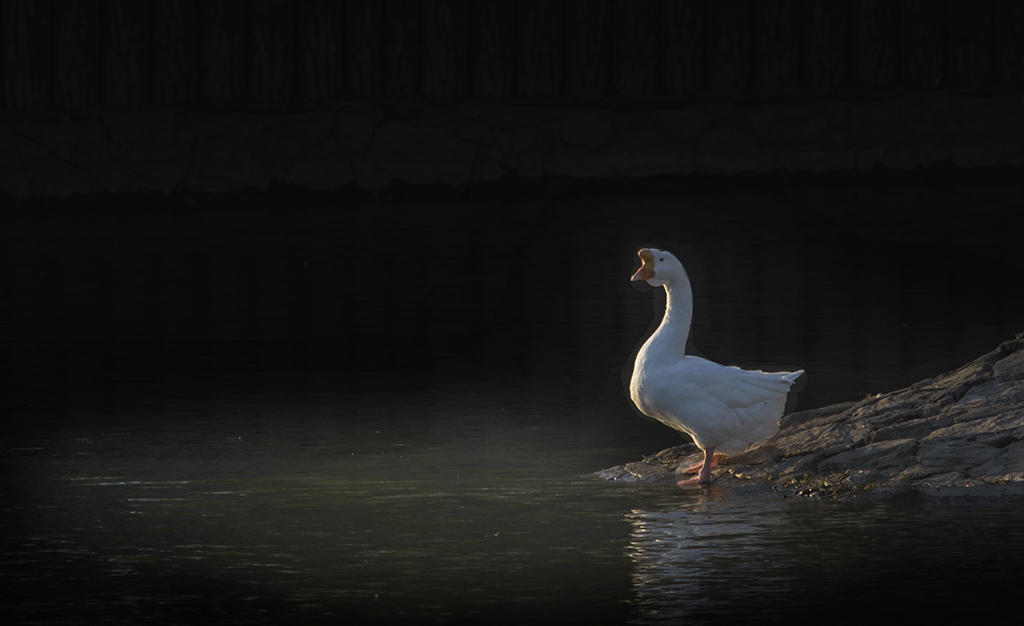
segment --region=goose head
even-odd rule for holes
[[[671,253],[651,248],[644,248],[638,251],[638,255],[642,261],[642,265],[636,273],[632,276],[631,281],[637,281],[644,280],[653,286],[662,286],[674,280],[679,276],[685,276],[685,270],[677,258]]]

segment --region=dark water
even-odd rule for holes
[[[577,434],[573,404],[553,405],[535,412],[498,405],[493,389],[468,389],[428,409],[383,398],[361,405],[342,395],[261,395],[155,406],[129,405],[137,423],[103,420],[101,408],[71,425],[5,444],[5,475],[13,482],[4,512],[14,524],[5,536],[2,584],[5,613],[24,623],[381,623],[421,622],[492,623],[780,623],[790,618],[844,624],[895,616],[939,621],[983,616],[995,623],[1011,623],[1004,612],[1020,608],[1019,575],[1024,573],[1024,529],[1020,502],[936,503],[914,501],[862,505],[769,501],[732,496],[727,489],[686,490],[609,484],[587,475],[592,469],[631,457],[638,446]],[[588,417],[608,420],[611,415],[592,409]]]
[[[629,284],[637,247],[654,244],[676,252],[688,267],[696,293],[694,345],[710,359],[754,367],[803,367],[809,374],[796,409],[862,397],[956,367],[1024,329],[1023,265],[1016,252],[1023,194],[1014,183],[942,184],[689,190],[674,184],[582,193],[383,204],[279,197],[115,198],[3,207],[2,342],[5,376],[2,503],[4,534],[0,594],[5,613],[24,623],[302,623],[456,622],[535,623],[777,623],[793,617],[839,624],[891,616],[1001,620],[1015,608],[1024,547],[1020,502],[832,504],[755,500],[718,488],[687,490],[606,484],[590,473],[682,441],[677,435],[632,413],[622,385],[624,367],[654,318],[659,296]]]
[[[897,616],[939,620],[985,615],[996,623],[1011,623],[1001,611],[1020,608],[1019,575],[1024,573],[1024,528],[1020,502],[936,503],[919,501],[855,505],[762,500],[732,496],[727,488],[685,489],[608,484],[587,473],[636,454],[636,441],[608,442],[592,435],[579,436],[573,403],[527,409],[502,406],[498,389],[469,389],[441,398],[429,409],[382,396],[357,402],[343,395],[239,396],[212,401],[127,405],[135,420],[107,420],[101,407],[77,416],[81,422],[5,443],[5,474],[12,483],[4,513],[14,525],[5,536],[2,588],[5,613],[25,623],[373,623],[419,622],[496,623],[779,623],[792,618],[843,624]],[[609,412],[591,408],[587,417],[608,421]]]

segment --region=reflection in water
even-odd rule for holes
[[[786,574],[784,562],[776,559],[769,545],[774,529],[783,522],[778,509],[772,511],[774,503],[748,503],[741,507],[732,507],[716,498],[716,488],[710,487],[710,497],[701,497],[683,509],[658,512],[633,511],[628,517],[633,527],[629,551],[636,565],[633,577],[642,623],[678,623],[680,619],[728,615],[743,607],[753,610],[759,602],[771,608],[766,598],[781,596],[794,586],[792,577]],[[768,617],[760,607],[759,618]]]
[[[899,503],[860,505],[736,499],[715,488],[646,510],[635,510],[626,516],[632,526],[629,552],[633,561],[637,612],[635,624],[787,623],[796,618],[802,623],[856,624],[866,619],[910,618],[940,622],[984,616],[998,623],[1012,623],[1020,614],[1007,613],[1007,608],[1020,605],[1016,582],[1024,571],[1024,530],[1015,521],[1020,503],[939,503],[917,500]]]

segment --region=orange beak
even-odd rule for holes
[[[642,265],[631,278],[631,281],[649,280],[654,277],[655,273],[654,268],[654,256],[649,249],[644,248],[639,251],[638,254],[642,261]]]

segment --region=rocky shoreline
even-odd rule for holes
[[[795,413],[783,417],[779,434],[766,445],[742,455],[727,458],[715,471],[713,485],[727,485],[745,491],[781,496],[841,500],[874,499],[915,492],[938,497],[965,496],[995,497],[1024,495],[1024,332],[990,352],[949,373],[926,379],[906,388],[853,401]],[[702,454],[692,443],[670,448],[644,459],[600,471],[596,474],[606,480],[672,484],[681,477],[676,472],[702,459]]]
[[[388,189],[398,184],[459,186],[491,183],[508,178],[518,180],[553,178],[610,181],[658,176],[849,172],[873,170],[913,171],[947,162],[960,169],[1019,167],[1024,163],[1024,127],[1018,121],[1024,94],[1015,92],[978,97],[946,92],[902,93],[867,101],[858,98],[664,101],[607,103],[601,107],[569,102],[550,104],[475,102],[397,106],[350,103],[330,109],[209,111],[201,109],[104,110],[75,114],[31,115],[7,113],[0,116],[0,193],[16,198],[57,197],[103,193],[235,193],[247,190],[263,191],[278,183],[319,191]]]

